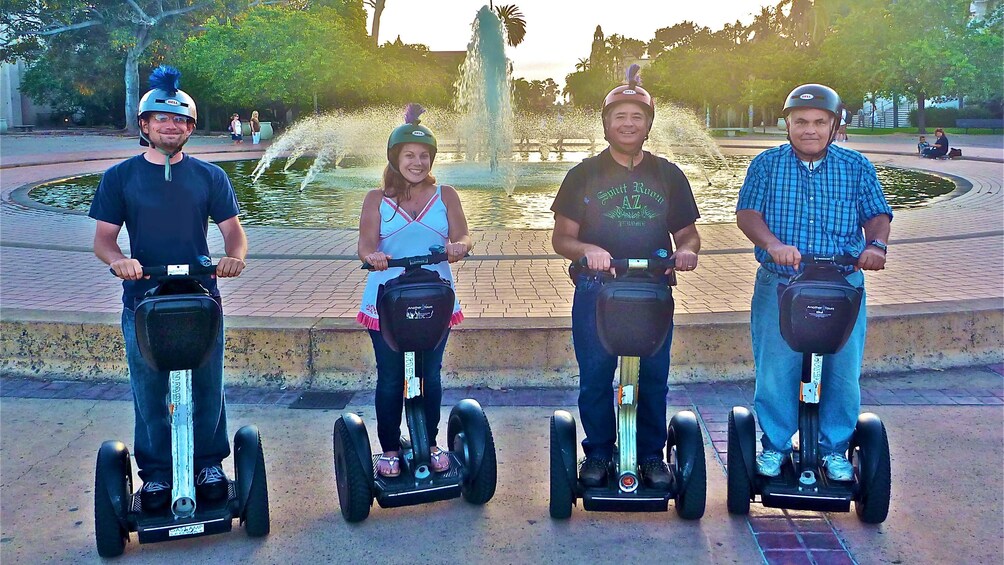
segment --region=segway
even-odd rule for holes
[[[445,472],[434,472],[430,465],[430,449],[433,438],[428,437],[425,416],[421,357],[424,351],[434,350],[446,335],[455,305],[455,292],[438,274],[421,267],[447,261],[443,246],[430,248],[430,255],[390,259],[388,267],[404,267],[404,274],[382,285],[377,300],[381,335],[393,351],[404,352],[405,366],[404,409],[410,439],[402,437],[401,472],[398,477],[382,477],[376,471],[377,455],[373,455],[364,422],[356,413],[346,412],[334,423],[333,436],[334,469],[341,513],[347,522],[358,522],[367,518],[374,498],[385,509],[463,497],[469,503],[480,505],[487,503],[493,496],[496,488],[497,464],[493,435],[488,421],[479,403],[472,399],[461,400],[450,412],[447,432],[450,466]],[[373,269],[369,264],[363,264],[363,269]]]
[[[139,544],[181,539],[230,531],[234,519],[240,520],[250,537],[266,536],[270,529],[266,473],[259,431],[254,425],[243,426],[234,436],[235,481],[228,481],[226,498],[218,501],[197,499],[195,489],[193,431],[193,410],[198,410],[192,399],[192,369],[202,366],[211,354],[219,331],[222,309],[195,277],[215,273],[216,269],[208,257],[199,257],[199,264],[144,267],[142,272],[157,280],[158,286],[148,292],[136,308],[136,332],[138,344],[145,361],[156,371],[169,371],[169,405],[173,467],[172,501],[168,508],[156,511],[144,509],[140,492],[133,493],[132,473],[129,450],[122,441],[104,441],[97,455],[94,496],[95,532],[98,553],[102,558],[121,555],[132,531],[138,532]]]
[[[660,349],[667,338],[672,324],[674,301],[662,274],[675,263],[660,249],[661,258],[652,260],[638,259],[613,260],[611,264],[619,274],[616,278],[608,276],[597,302],[597,328],[601,342],[608,353],[619,357],[620,381],[616,396],[618,427],[615,454],[607,474],[607,485],[587,487],[578,480],[576,424],[572,414],[563,410],[556,410],[550,420],[550,492],[549,509],[552,519],[570,518],[573,506],[580,497],[586,511],[666,512],[670,498],[674,500],[677,514],[683,519],[699,519],[704,515],[706,498],[706,470],[703,436],[695,414],[688,410],[675,414],[669,424],[665,458],[672,474],[669,489],[655,489],[644,486],[640,480],[636,441],[636,401],[641,357],[651,356]],[[586,261],[581,259],[578,266],[587,268]]]
[[[782,336],[792,349],[803,354],[798,421],[798,441],[789,457],[784,460],[778,477],[771,478],[756,474],[756,422],[748,408],[737,406],[729,413],[727,465],[727,503],[730,514],[748,514],[751,502],[758,496],[765,507],[832,512],[849,512],[852,500],[859,519],[866,523],[881,523],[886,519],[889,507],[891,484],[890,452],[885,426],[874,413],[862,413],[859,417],[848,448],[848,458],[855,470],[852,481],[832,481],[825,475],[818,452],[820,388],[824,355],[836,353],[843,347],[854,327],[864,292],[847,282],[841,272],[841,265],[854,265],[857,259],[849,256],[831,257],[803,256],[804,270],[779,289],[780,328]]]

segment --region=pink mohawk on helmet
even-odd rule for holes
[[[626,72],[626,81],[630,89],[634,90],[633,89],[637,86],[642,84],[641,78],[639,74],[640,66],[637,64],[633,64],[629,66]]]
[[[404,121],[409,124],[416,125],[420,125],[420,115],[426,111],[419,103],[408,103],[405,109]]]

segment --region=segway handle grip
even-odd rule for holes
[[[640,269],[655,273],[663,273],[668,269],[675,268],[675,260],[667,257],[657,257],[649,259],[611,259],[611,267],[618,271],[622,271]],[[586,258],[582,257],[577,261],[577,265],[584,269],[588,269],[588,262]]]
[[[846,254],[834,255],[803,255],[801,259],[801,263],[814,264],[833,264],[845,266],[853,266],[857,264],[858,258],[852,255],[844,253]]]
[[[388,260],[388,268],[396,267],[415,268],[424,265],[430,265],[448,261],[448,255],[444,252],[440,251],[424,255],[399,258],[395,258]],[[360,268],[362,270],[374,270],[373,266],[367,262],[363,262]],[[464,257],[470,256],[470,253],[465,253]]]

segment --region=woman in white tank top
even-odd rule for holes
[[[405,124],[396,128],[388,139],[388,163],[383,176],[383,188],[369,192],[364,201],[360,219],[358,253],[360,259],[375,267],[369,274],[357,320],[368,328],[374,348],[377,366],[375,403],[378,436],[383,454],[378,460],[377,473],[390,477],[400,475],[400,430],[403,406],[404,364],[403,354],[391,350],[380,333],[376,297],[379,285],[403,273],[401,268],[388,269],[388,259],[427,254],[432,245],[444,245],[450,264],[460,260],[471,250],[471,239],[459,196],[453,186],[437,184],[431,170],[437,149],[435,137],[429,129],[420,125],[418,117],[424,110],[416,104],[409,104],[405,116]],[[442,394],[441,371],[443,353],[448,337],[436,349],[423,355],[426,420],[431,446],[431,468],[441,473],[449,468],[449,457],[436,446]],[[447,263],[424,267],[438,272],[442,278],[453,284],[452,271]],[[451,326],[462,321],[463,315],[458,301],[454,307]]]

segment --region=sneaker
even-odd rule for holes
[[[777,451],[764,449],[757,457],[756,462],[756,469],[758,474],[769,477],[775,477],[779,476],[782,463],[784,458],[783,454]]]
[[[579,479],[585,487],[598,487],[603,485],[606,480],[609,461],[595,457],[586,457],[581,463],[579,471]]]
[[[641,463],[640,470],[646,487],[654,489],[667,490],[671,487],[671,477],[668,466],[665,461],[660,458],[650,458]]]
[[[202,469],[198,474],[196,480],[196,488],[199,495],[209,500],[219,500],[225,498],[227,494],[229,482],[221,466],[213,465]]]
[[[156,511],[167,507],[171,501],[172,487],[170,483],[161,481],[145,481],[140,491],[141,503],[143,509],[147,511]]]
[[[833,453],[823,457],[823,465],[825,469],[827,477],[831,480],[836,481],[852,481],[854,476],[854,470],[852,465],[844,455],[839,453]]]

